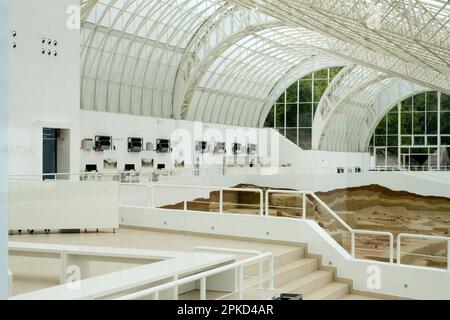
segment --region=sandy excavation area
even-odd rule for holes
[[[423,196],[402,191],[394,191],[378,185],[368,185],[363,187],[340,189],[327,192],[317,192],[317,196],[342,218],[349,225],[354,229],[365,230],[388,231],[393,233],[396,241],[398,233],[421,234],[443,236],[450,236],[450,198]],[[447,268],[447,241],[435,241],[406,238],[402,240],[402,263],[442,268]],[[350,233],[312,198],[308,196],[307,203],[307,217],[316,221],[339,243],[350,252],[351,242]],[[366,258],[384,261],[388,261],[389,242],[387,237],[368,235],[358,235],[356,239],[356,256],[360,258]],[[232,214],[234,213],[259,214],[259,195],[255,193],[224,191],[223,212]],[[302,196],[293,194],[271,194],[269,198],[269,214],[273,216],[299,218],[302,214]],[[188,209],[198,211],[219,212],[219,192],[212,191],[209,198],[199,199],[192,199],[188,204]],[[183,210],[184,203],[178,203],[163,208]],[[267,190],[267,187],[241,184],[236,188],[257,188]]]

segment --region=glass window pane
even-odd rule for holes
[[[387,165],[394,166],[394,165],[398,165],[398,148],[387,148]]]
[[[375,145],[378,146],[386,146],[386,136],[375,136]]]
[[[427,120],[427,134],[437,134],[437,112],[428,112],[426,116]]]
[[[385,134],[386,134],[386,117],[383,117],[383,118],[380,122],[376,129],[376,132],[375,130],[376,135]]]
[[[410,136],[402,136],[401,141],[402,145],[404,145],[408,146],[412,145],[412,137]]]
[[[437,92],[428,92],[427,95],[427,111],[437,111]]]
[[[326,80],[317,80],[319,81],[315,81],[314,92],[314,100],[315,102],[319,102],[321,98],[328,86],[328,81]]]
[[[414,145],[418,146],[422,146],[425,145],[425,137],[423,136],[414,136]]]
[[[299,127],[312,127],[312,116],[311,105],[302,105],[301,107],[300,105],[299,123]]]
[[[441,112],[441,134],[450,134],[450,112]]]
[[[392,147],[394,146],[398,146],[398,137],[396,136],[388,136],[387,141],[387,145]]]
[[[293,143],[297,145],[297,129],[286,129],[286,138],[293,142]]]
[[[437,137],[438,136],[427,136],[427,145],[437,145],[438,142],[436,141],[438,140]]]
[[[328,69],[323,69],[325,70],[321,70],[314,73],[314,78],[317,79],[327,79],[328,77]]]
[[[278,104],[284,104],[285,100],[285,93],[284,93],[278,98],[277,103]]]
[[[330,78],[333,79],[342,69],[342,67],[337,67],[333,68],[330,68]]]
[[[450,146],[450,137],[448,136],[442,136],[441,139],[441,145],[444,146]]]
[[[450,96],[445,94],[441,94],[441,111],[450,111]]]
[[[425,134],[425,113],[419,112],[415,112],[413,113],[414,133],[417,134]]]
[[[307,150],[311,149],[311,129],[299,129],[299,146],[303,149]]]
[[[294,83],[294,84],[289,87],[286,91],[286,102],[289,103],[296,103],[298,98],[297,95],[298,88],[297,86],[297,82]]]
[[[404,112],[402,112],[401,115],[401,133],[404,134],[412,134],[412,113]]]
[[[311,102],[312,98],[312,85],[311,81],[302,81],[304,80],[300,81],[300,86],[299,101],[304,102]]]
[[[284,104],[277,104],[276,107],[276,122],[275,126],[278,127],[283,127],[285,126],[284,117],[285,110],[284,109]]]
[[[414,111],[425,111],[426,109],[426,93],[421,93],[423,94],[419,94],[413,97],[414,101]]]
[[[387,123],[388,131],[387,133],[392,135],[393,134],[397,134],[398,132],[398,114],[396,113],[389,113],[387,117],[388,121]]]
[[[297,105],[295,104],[290,104],[286,105],[286,127],[291,127],[296,128],[297,126]]]
[[[267,117],[265,122],[264,127],[269,128],[273,128],[274,126],[274,116],[275,108],[273,107],[269,113]]]
[[[402,112],[408,111],[412,111],[412,97],[405,99],[401,104]]]

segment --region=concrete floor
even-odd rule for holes
[[[166,251],[191,251],[196,246],[204,246],[255,250],[265,252],[271,252],[276,256],[284,254],[296,249],[297,247],[286,245],[239,240],[209,237],[198,235],[178,233],[170,233],[147,230],[138,230],[122,228],[115,233],[109,232],[65,234],[56,233],[52,234],[33,234],[11,235],[8,240],[13,241],[78,245],[85,245],[101,247],[114,247],[161,250]],[[13,295],[45,288],[59,284],[59,278],[60,268],[58,259],[19,257],[10,257],[9,265],[14,277]],[[121,270],[135,266],[131,264],[103,262],[93,262],[90,267],[92,274],[98,275]]]

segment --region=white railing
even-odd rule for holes
[[[356,230],[349,226],[346,222],[318,197],[315,193],[307,191],[283,190],[278,190],[270,189],[266,191],[265,207],[265,211],[266,215],[269,215],[269,209],[278,206],[269,206],[269,198],[270,194],[297,194],[302,196],[302,205],[301,209],[302,213],[302,218],[307,219],[306,213],[307,207],[307,196],[311,197],[337,221],[351,234],[351,254],[353,259],[357,258],[356,257],[356,235],[364,235],[389,236],[389,259],[390,263],[394,263],[394,237],[392,233],[388,232],[375,231],[367,230]],[[297,208],[285,207],[283,208],[288,209],[295,209]]]
[[[271,208],[286,209],[301,209],[303,219],[306,219],[306,197],[307,193],[306,192],[291,190],[280,190],[268,189],[267,191],[266,189],[265,202],[265,214],[268,216]],[[269,199],[271,194],[288,194],[301,195],[302,197],[302,207],[293,207],[269,205]]]
[[[117,300],[134,300],[146,297],[151,297],[155,300],[159,300],[160,292],[171,289],[177,290],[180,286],[198,281],[200,281],[200,300],[206,300],[206,286],[207,278],[227,271],[234,270],[238,273],[237,290],[233,294],[238,293],[239,300],[244,300],[244,267],[255,263],[259,263],[260,261],[269,260],[269,285],[268,290],[273,290],[273,269],[274,265],[272,253],[265,253],[257,256],[253,257],[211,270],[193,275],[164,284],[127,295],[114,299]]]
[[[259,193],[259,205],[246,204],[232,203],[231,204],[235,205],[251,207],[259,207],[259,214],[264,215],[263,195],[263,191],[261,189],[245,188],[236,188],[218,187],[196,186],[175,185],[157,184],[152,184],[147,187],[151,188],[152,196],[152,206],[155,207],[155,189],[175,189],[183,191],[183,210],[188,212],[188,202],[196,202],[187,200],[187,194],[188,190],[214,190],[219,192],[219,213],[224,213],[224,191],[236,192],[240,192]]]
[[[406,253],[405,255],[424,257],[433,258],[437,258],[446,259],[447,265],[447,269],[450,273],[450,237],[438,236],[433,236],[416,234],[412,234],[400,233],[397,237],[397,264],[402,264],[401,262],[402,252],[401,248],[402,238],[409,238],[426,240],[439,241],[447,241],[447,257],[434,256],[414,253]]]
[[[386,236],[389,237],[389,263],[394,263],[394,237],[392,233],[390,232],[375,231],[369,230],[352,230],[351,250],[352,258],[355,259],[356,257],[356,243],[355,245],[356,240],[356,236],[361,234],[366,235]],[[366,249],[366,251],[370,250],[371,249]]]
[[[197,246],[192,250],[195,251],[205,252],[226,253],[239,254],[257,256],[261,256],[263,253],[259,251],[251,250],[236,249],[226,248],[222,248],[202,246]],[[258,264],[258,288],[263,288],[264,284],[264,261],[260,260]],[[273,262],[272,265],[269,261],[269,287],[273,288]]]
[[[372,172],[396,171],[419,172],[450,172],[450,166],[409,166],[388,165],[384,166],[342,166],[320,167],[306,167],[284,166],[269,167],[258,166],[254,167],[244,166],[208,167],[209,168],[187,168],[157,169],[130,171],[107,170],[99,172],[83,172],[36,174],[17,174],[9,175],[8,178],[12,180],[65,180],[98,181],[118,181],[124,183],[149,183],[163,181],[173,181],[179,179],[196,177],[201,176],[254,175],[264,174],[267,175],[289,175],[312,174],[354,174]]]

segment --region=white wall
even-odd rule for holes
[[[312,150],[310,151],[302,150],[289,140],[280,135],[280,160],[282,165],[290,165],[294,167],[362,167],[370,167],[370,153],[358,153],[338,152],[320,151]]]
[[[276,166],[290,164],[295,167],[323,167],[354,166],[367,167],[369,163],[369,154],[363,153],[347,153],[312,151],[303,151],[273,129],[246,128],[179,120],[162,119],[104,112],[89,111],[81,110],[80,115],[80,140],[87,138],[94,139],[96,135],[112,136],[115,150],[102,152],[90,151],[81,151],[80,170],[84,171],[86,164],[97,164],[99,171],[103,171],[103,159],[111,158],[118,161],[118,170],[123,170],[125,163],[135,164],[137,170],[141,170],[141,158],[154,159],[155,167],[158,163],[165,164],[168,169],[174,168],[174,162],[184,160],[187,168],[192,167],[199,156],[202,168],[215,167],[221,167],[224,163],[229,164],[236,163],[242,165],[248,164],[251,159],[257,160],[257,156],[240,156],[236,159],[231,155],[232,143],[236,141],[244,146],[251,142],[258,145],[259,158],[262,163]],[[153,151],[145,151],[138,153],[130,153],[127,149],[127,143],[128,137],[144,138],[144,145],[148,142],[152,142],[156,148],[156,138],[170,139],[174,148],[174,152],[170,154],[159,154]],[[195,141],[226,142],[227,155],[199,154],[195,153]]]
[[[70,129],[71,143],[70,154],[71,170],[78,169],[79,155],[78,139],[72,137],[78,137],[79,116],[80,76],[80,31],[68,29],[66,24],[69,17],[67,10],[70,5],[79,5],[79,0],[41,0],[37,1],[21,0],[10,1],[10,30],[18,32],[14,40],[18,44],[16,49],[10,47],[9,104],[9,140],[6,146],[9,158],[9,174],[42,174],[42,128],[46,127]],[[57,46],[40,43],[43,37],[46,39],[57,40]],[[42,49],[51,50],[52,55],[41,54]],[[52,56],[54,51],[58,53],[57,57]]]
[[[327,266],[331,265],[337,268],[337,273],[339,277],[353,280],[354,289],[362,291],[385,294],[416,299],[450,299],[450,271],[411,266],[390,264],[376,261],[352,260],[350,255],[341,247],[319,226],[314,221],[295,219],[247,215],[215,214],[195,212],[190,212],[132,207],[120,207],[121,222],[126,225],[170,230],[194,232],[216,235],[222,235],[267,240],[283,241],[307,244],[309,253],[322,255],[322,263]],[[367,284],[375,269],[380,272],[380,288],[369,288]]]
[[[213,167],[222,166],[224,161],[223,155],[203,155],[195,153],[195,141],[207,140],[206,141],[226,142],[227,151],[231,153],[231,146],[234,141],[244,144],[248,143],[265,144],[265,139],[266,130],[251,128],[243,128],[219,125],[209,125],[196,122],[180,120],[162,119],[149,117],[81,110],[80,140],[87,138],[94,139],[96,135],[112,136],[115,150],[101,152],[81,150],[80,170],[84,171],[86,164],[97,164],[98,170],[103,171],[103,160],[107,158],[118,160],[118,170],[123,170],[126,163],[135,164],[137,171],[141,170],[141,158],[154,159],[155,168],[160,164],[165,164],[168,169],[173,168],[175,160],[180,161],[184,160],[186,167],[193,167],[194,157],[200,157],[203,162],[202,167]],[[153,151],[145,151],[137,153],[127,152],[128,137],[144,138],[144,147],[147,142],[152,142],[156,149],[156,139],[170,139],[174,152],[167,154],[157,153]]]
[[[32,229],[36,230],[49,229],[112,229],[118,227],[119,187],[117,182],[97,182],[43,181],[13,180],[9,183],[9,230],[25,230]]]

